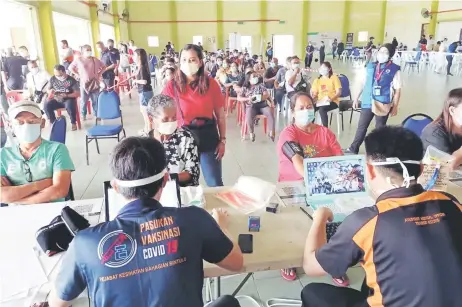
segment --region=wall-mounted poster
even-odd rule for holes
[[[346,38],[346,49],[352,49],[353,47],[353,42],[354,36],[353,38],[354,33],[347,33]]]

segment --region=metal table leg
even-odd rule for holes
[[[214,277],[214,290],[213,297],[214,295],[214,300],[218,299],[221,295],[221,279],[220,277],[216,277],[215,279]]]
[[[246,276],[237,287],[232,294],[233,298],[238,293],[248,280],[253,274],[254,273],[248,273]]]

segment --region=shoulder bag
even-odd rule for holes
[[[178,90],[176,86],[175,82],[173,82],[173,86],[175,99],[177,105],[177,109],[181,115],[182,127],[190,131],[198,145],[198,149],[200,153],[207,152],[214,152],[220,141],[217,125],[216,119],[212,116],[212,118],[202,117],[197,117],[192,120],[190,124],[185,125],[184,116],[181,106],[179,98]]]
[[[96,92],[94,91],[99,91],[100,87],[100,85],[99,81],[96,77],[86,81],[84,85],[84,88],[87,93]],[[94,58],[92,58],[93,62],[94,73],[95,75],[97,74],[96,69],[96,64]]]

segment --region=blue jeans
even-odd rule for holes
[[[206,182],[207,186],[212,187],[223,186],[222,173],[222,164],[221,160],[217,160],[215,152],[204,152],[200,154],[200,164],[204,178]]]
[[[149,102],[153,96],[153,91],[150,91],[146,92],[139,92],[139,97],[140,105],[144,107],[148,107],[147,106]]]
[[[95,118],[97,114],[97,105],[99,93],[99,91],[96,91],[88,93],[84,90],[83,86],[81,86],[80,93],[81,97],[80,104],[80,111],[83,117],[87,115],[86,101],[87,102],[90,98],[94,114]]]

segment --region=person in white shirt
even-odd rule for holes
[[[291,64],[285,75],[285,85],[287,94],[289,98],[294,94],[301,91],[308,92],[311,87],[308,83],[308,77],[300,67],[300,60],[297,56],[293,56],[291,60]]]
[[[39,67],[36,60],[30,60],[28,63],[28,68],[29,72],[26,76],[27,87],[29,94],[30,99],[37,103],[41,103],[45,93],[46,93],[46,87],[51,77],[47,71],[40,68]]]
[[[435,41],[433,37],[433,35],[429,35],[429,40],[428,38],[426,49],[427,51],[431,51],[432,50],[435,43]]]
[[[69,47],[68,42],[67,40],[63,40],[61,41],[60,60],[62,65],[67,69],[69,65],[73,62],[74,58],[74,53],[73,49]]]

